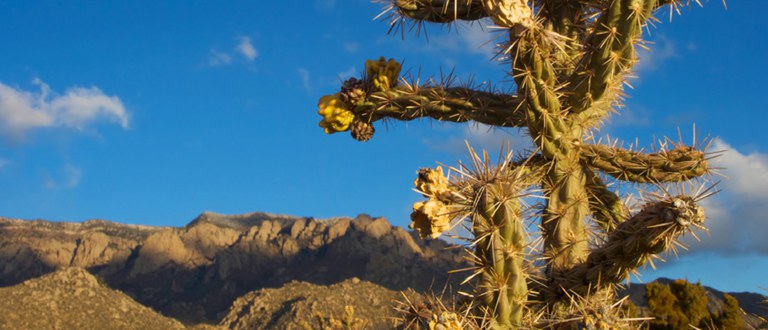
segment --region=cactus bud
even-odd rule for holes
[[[389,90],[390,87],[394,87],[398,78],[402,67],[401,64],[393,59],[386,60],[382,56],[378,61],[368,60],[365,65],[367,74],[370,81],[375,89],[381,91]]]

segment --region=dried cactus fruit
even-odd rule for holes
[[[418,171],[417,179],[414,182],[416,189],[426,197],[434,196],[434,197],[445,201],[450,199],[450,189],[448,186],[448,179],[444,176],[442,167],[438,165],[435,169],[427,168],[423,168]]]
[[[340,100],[346,104],[354,106],[360,102],[364,101],[366,96],[366,90],[365,81],[352,77],[345,81],[342,85],[341,90],[339,94]]]
[[[352,124],[350,131],[353,138],[359,141],[364,142],[370,140],[373,136],[375,132],[373,125],[364,121],[360,120],[355,120]]]
[[[411,215],[411,223],[409,228],[416,230],[421,238],[429,237],[433,239],[437,238],[444,232],[450,229],[451,221],[452,217],[449,208],[442,202],[436,199],[430,199],[425,202],[418,202],[413,204],[413,211]]]

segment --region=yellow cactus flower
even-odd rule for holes
[[[422,193],[426,197],[434,197],[444,201],[450,198],[450,190],[448,186],[448,179],[444,176],[442,167],[439,166],[434,169],[428,168],[423,168],[419,170],[418,175],[414,183],[418,191]]]
[[[461,330],[462,326],[460,321],[458,315],[454,313],[445,311],[439,315],[433,314],[433,319],[429,323],[429,330]]]
[[[348,130],[350,125],[354,119],[354,114],[346,108],[344,103],[343,103],[337,94],[323,96],[318,103],[318,114],[324,117],[318,125],[323,128],[326,134],[331,134]]]
[[[432,239],[439,237],[442,233],[450,229],[450,212],[446,204],[436,199],[430,199],[425,202],[418,202],[413,204],[413,211],[410,216],[412,221],[408,228],[415,229],[422,239],[429,237]]]
[[[382,57],[377,61],[367,60],[365,65],[367,74],[373,84],[374,88],[378,90],[387,90],[396,83],[402,68],[401,64],[393,59],[386,60]]]

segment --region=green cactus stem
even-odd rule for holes
[[[562,277],[554,278],[554,283],[548,288],[558,290],[562,293],[571,292],[581,295],[585,295],[589,292],[598,290],[626,280],[631,272],[651,261],[658,254],[672,248],[678,237],[694,228],[703,228],[705,217],[703,209],[697,205],[693,198],[686,196],[671,196],[647,203],[642,209],[630,219],[622,223],[608,235],[605,242],[591,251],[586,261],[573,268],[572,272]]]
[[[399,86],[388,91],[377,92],[373,93],[363,102],[356,105],[352,110],[358,117],[371,122],[389,118],[406,121],[424,117],[428,117],[442,121],[459,122],[474,121],[491,125],[510,127],[526,126],[524,112],[520,110],[522,104],[518,98],[504,94],[479,91],[461,87],[452,87],[448,88],[441,86],[423,87],[409,86]]]
[[[629,211],[627,207],[616,193],[610,190],[597,173],[585,167],[584,171],[587,175],[587,191],[589,195],[589,207],[591,215],[595,221],[605,232],[612,232],[616,227],[627,219],[629,215]]]
[[[685,146],[678,146],[670,150],[664,150],[651,154],[631,151],[619,148],[602,145],[587,145],[582,148],[581,156],[584,163],[620,180],[641,183],[672,182],[681,182],[707,174],[709,171],[706,153],[693,147]]]
[[[477,295],[482,299],[483,307],[489,315],[493,315],[491,329],[512,329],[520,326],[528,295],[526,276],[523,265],[526,236],[521,220],[518,196],[508,194],[516,190],[509,187],[510,183],[497,183],[487,185],[479,189],[477,195],[477,207],[473,215],[473,233],[476,238],[476,263],[481,271],[479,282],[476,286]]]

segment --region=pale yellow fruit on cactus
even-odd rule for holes
[[[318,103],[318,114],[324,117],[318,125],[324,129],[325,133],[330,134],[348,130],[350,125],[354,119],[354,114],[346,108],[344,103],[342,102],[337,94],[323,96]]]
[[[433,319],[429,323],[429,330],[462,330],[461,323],[457,314],[450,312],[444,312],[439,315],[433,315]]]
[[[365,64],[366,72],[376,90],[387,90],[394,85],[398,78],[402,67],[402,65],[393,59],[386,60],[383,56],[377,61],[367,60]]]
[[[426,197],[434,197],[444,201],[450,197],[450,191],[448,185],[448,179],[444,176],[442,167],[439,166],[433,169],[429,168],[423,168],[419,170],[418,175],[414,183],[414,184],[418,191],[422,193]]]
[[[532,26],[534,22],[533,17],[532,10],[528,5],[528,0],[484,0],[484,5],[490,17],[497,26],[510,28],[520,26],[528,27]]]
[[[413,205],[413,211],[410,216],[412,221],[408,228],[415,229],[422,239],[428,237],[434,239],[438,237],[444,232],[450,229],[450,212],[447,206],[441,201],[434,199],[415,203]]]

